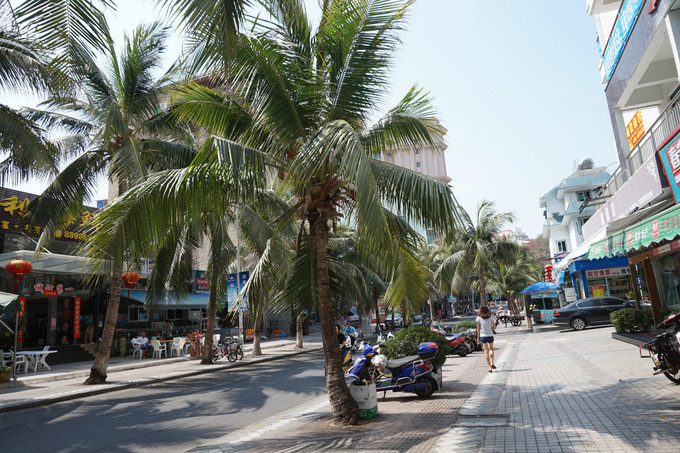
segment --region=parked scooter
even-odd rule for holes
[[[385,396],[387,391],[400,392],[413,392],[421,398],[429,397],[436,391],[440,389],[438,377],[430,360],[436,355],[438,348],[435,342],[424,342],[419,345],[418,354],[399,359],[387,360],[385,356],[375,354],[374,349],[369,345],[364,345],[362,355],[350,370],[346,372],[345,376],[352,381],[359,381],[376,384],[376,391],[383,391]],[[386,376],[381,376],[381,365],[391,374]]]
[[[674,313],[657,326],[660,328],[668,328],[665,332],[659,335],[652,341],[640,346],[639,351],[641,357],[651,357],[654,363],[654,375],[663,373],[668,379],[677,384],[680,384],[680,313]],[[647,349],[648,355],[642,356],[642,349]]]
[[[448,354],[451,355],[455,354],[461,357],[465,357],[468,353],[472,352],[468,348],[465,343],[466,337],[464,333],[459,333],[459,334],[448,336],[446,338],[449,348]]]

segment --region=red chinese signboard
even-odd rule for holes
[[[254,339],[254,329],[252,328],[246,328],[245,331],[245,341],[253,341]]]
[[[645,134],[645,130],[641,114],[642,113],[638,110],[630,121],[626,126],[626,132],[630,149],[634,147]]]
[[[75,339],[80,337],[80,319],[81,299],[79,298],[74,298],[74,331],[73,335]]]
[[[25,297],[19,297],[19,300],[21,309],[18,315],[22,320],[23,322],[23,318],[25,315],[25,301],[26,303]],[[17,343],[23,343],[24,323],[20,321],[20,327],[17,333]]]

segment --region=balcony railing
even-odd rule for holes
[[[680,124],[680,92],[674,96],[674,97],[658,118],[646,132],[641,139],[626,156],[624,160],[628,169],[628,178],[630,178],[637,170],[641,168],[644,162],[656,153],[658,145],[664,141]],[[602,187],[593,200],[604,200],[609,198],[621,188],[625,182],[624,176],[620,165],[612,174],[610,178]]]

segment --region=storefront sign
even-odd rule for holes
[[[594,270],[590,270],[586,271],[586,278],[594,278],[607,277],[624,276],[630,274],[630,269],[627,267],[620,267],[622,268],[606,269]]]
[[[254,329],[252,328],[246,328],[245,331],[245,341],[253,341],[254,339]]]
[[[613,221],[627,216],[631,213],[640,209],[655,200],[663,194],[662,179],[655,155],[651,155],[647,160],[609,200],[582,226],[584,241],[592,238],[603,228]]]
[[[42,232],[42,227],[33,225],[21,225],[21,221],[27,211],[27,208],[30,202],[38,198],[36,195],[4,188],[0,188],[0,233],[21,234],[25,234],[29,236],[39,236]],[[64,230],[55,232],[54,237],[60,239],[83,241],[88,240],[88,235],[79,231],[91,219],[97,208],[89,207],[84,207],[79,216],[70,218]]]
[[[200,270],[194,270],[194,289],[196,293],[209,293],[209,289],[210,281],[206,277],[206,271]]]
[[[603,297],[604,295],[604,286],[592,286],[591,288],[590,286],[590,291],[593,297]]]
[[[577,299],[575,288],[571,287],[563,287],[564,291],[566,302],[569,303],[575,302]]]
[[[67,287],[65,288],[63,284],[59,284],[55,286],[51,284],[36,283],[34,286],[34,291],[41,294],[46,297],[55,297],[61,294],[66,291],[71,291],[74,289],[71,287]]]
[[[25,323],[23,322],[22,322],[25,315],[25,305],[26,301],[25,297],[19,297],[20,306],[21,308],[18,314],[19,318],[21,318],[20,323],[20,327],[17,333],[17,342],[19,343],[23,343],[23,335],[25,327]]]
[[[676,204],[680,201],[680,135],[679,135],[662,149],[659,153],[665,174],[673,193]]]
[[[641,115],[641,111],[638,110],[630,121],[626,126],[626,134],[628,139],[629,147],[632,150],[639,141],[645,134],[645,130],[642,117]]]
[[[633,250],[648,246],[654,242],[660,242],[663,240],[673,240],[676,236],[680,235],[680,205],[676,205],[666,210],[661,213],[612,235],[601,241],[594,243],[590,248],[588,255],[589,260],[598,259],[607,256],[612,256],[625,253],[630,250]]]
[[[603,65],[607,82],[610,79],[621,55],[642,5],[644,4],[644,0],[625,0],[625,1],[619,12],[617,20],[606,47],[603,59]]]
[[[81,299],[79,298],[74,298],[74,329],[73,334],[74,338],[79,338],[80,336],[80,317]]]

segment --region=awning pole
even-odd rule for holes
[[[12,381],[16,381],[17,378],[16,373],[16,354],[18,345],[17,340],[18,324],[19,312],[15,312],[15,319],[14,342],[14,346],[12,354]]]

